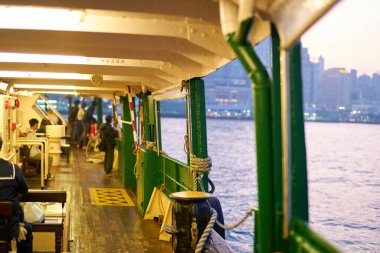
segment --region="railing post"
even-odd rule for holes
[[[290,90],[291,94],[290,99],[291,121],[291,138],[292,156],[291,160],[292,162],[291,166],[292,184],[292,216],[302,220],[308,222],[308,196],[307,173],[306,152],[304,132],[303,104],[302,95],[301,51],[301,44],[297,43],[289,52],[289,59],[290,63],[289,67],[290,77]]]
[[[193,155],[199,158],[208,158],[207,141],[207,132],[206,119],[205,98],[204,81],[199,78],[194,78],[189,80],[190,106],[190,121],[191,134],[190,138],[191,142],[191,148]],[[206,192],[208,191],[208,173],[204,173],[202,181],[203,187]],[[201,190],[199,189],[193,189],[196,190]]]

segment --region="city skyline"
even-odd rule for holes
[[[335,68],[340,67],[348,69],[346,70],[356,69],[359,75],[366,74],[371,76],[374,73],[380,73],[380,51],[377,46],[380,45],[380,31],[377,26],[380,24],[380,15],[377,14],[380,9],[380,1],[366,0],[359,1],[355,0],[345,0],[338,3],[332,10],[305,33],[301,40],[304,47],[308,48],[312,58],[317,58],[321,56],[325,58],[325,69]]]

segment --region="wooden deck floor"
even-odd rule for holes
[[[159,225],[156,221],[143,220],[138,212],[136,207],[122,206],[100,206],[91,204],[89,188],[124,188],[114,172],[111,177],[105,177],[103,171],[103,164],[86,163],[85,158],[85,151],[74,148],[70,151],[71,159],[70,164],[66,165],[66,157],[61,157],[60,167],[51,169],[56,180],[49,181],[47,189],[53,189],[66,190],[69,194],[68,202],[71,210],[71,237],[73,240],[70,244],[71,253],[82,253],[129,252],[133,253],[146,252],[172,252],[170,242],[158,241]],[[39,177],[26,178],[30,188],[40,189]],[[133,191],[128,190],[127,192],[134,202],[136,198]]]

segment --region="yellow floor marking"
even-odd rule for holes
[[[101,205],[120,206],[135,206],[135,205],[125,189],[105,188],[89,188],[91,199],[91,203],[94,205]]]

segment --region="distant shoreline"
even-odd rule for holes
[[[304,120],[304,122],[309,122],[328,123],[341,123],[360,124],[365,124],[376,125],[380,124],[380,122],[359,122],[345,121],[333,120],[335,121],[329,120],[331,121],[323,120]],[[253,117],[249,118],[230,117],[214,117],[206,116],[207,119],[212,119],[231,120],[252,121],[254,121]],[[161,115],[162,117],[167,118],[181,118],[186,119],[186,116],[182,115]]]

